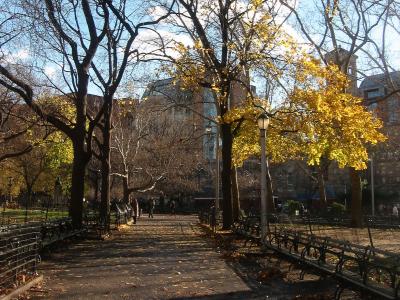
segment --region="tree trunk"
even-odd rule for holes
[[[223,225],[223,229],[230,229],[233,222],[233,217],[232,213],[233,207],[232,208],[231,185],[231,171],[232,165],[231,161],[232,155],[232,146],[233,138],[230,124],[221,124],[222,153],[222,171],[221,173],[222,193]]]
[[[123,177],[123,199],[125,203],[129,203],[129,194],[130,196],[128,181],[129,180],[128,175],[127,177]]]
[[[33,190],[33,185],[28,184],[27,187],[27,194],[25,206],[25,223],[28,222],[28,210],[31,203]]]
[[[240,198],[238,182],[237,177],[237,169],[234,165],[231,170],[231,175],[232,187],[231,185],[232,191],[232,195],[233,215],[233,221],[238,221],[240,213]]]
[[[319,195],[320,197],[320,203],[322,207],[325,207],[327,204],[326,188],[325,184],[325,180],[324,176],[323,171],[320,167],[318,170],[317,180],[318,180]]]
[[[83,208],[84,189],[85,175],[85,171],[87,162],[86,155],[84,151],[84,144],[82,139],[80,144],[76,142],[73,144],[74,150],[74,156],[72,170],[71,198],[69,208],[69,214],[72,219],[73,226],[76,228],[80,228],[82,226]]]
[[[99,180],[100,180],[98,172],[96,172],[95,185],[95,191],[94,198],[94,202],[97,204],[99,193]]]
[[[350,168],[351,187],[352,191],[351,210],[351,225],[354,227],[361,227],[362,225],[362,201],[361,186],[361,182],[359,172],[354,169],[355,168]]]
[[[71,193],[71,197],[69,209],[69,214],[72,219],[72,223],[75,228],[81,228],[83,216],[83,204],[85,180],[85,172],[87,164],[89,161],[91,153],[88,152],[87,145],[85,145],[86,141],[86,134],[87,118],[86,114],[89,77],[87,70],[84,68],[78,68],[78,90],[75,103],[76,107],[76,124],[73,130],[73,135],[71,138],[73,145],[74,156],[72,170]]]
[[[269,161],[267,157],[266,159],[266,179],[267,187],[266,185],[267,191],[267,210],[268,214],[276,212],[275,211],[275,205],[273,199],[273,190],[271,174],[270,175]]]
[[[110,215],[110,175],[111,165],[110,161],[111,133],[112,102],[112,99],[106,98],[104,99],[106,107],[103,118],[104,122],[103,133],[103,140],[101,152],[102,152],[101,159],[101,169],[102,175],[101,194],[100,217],[101,218],[102,224],[108,228],[110,221],[109,219]]]

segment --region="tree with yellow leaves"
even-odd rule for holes
[[[73,151],[72,144],[65,134],[51,126],[37,119],[37,116],[31,112],[28,106],[23,104],[18,104],[18,114],[24,116],[25,122],[33,124],[29,128],[25,130],[25,134],[13,139],[9,147],[18,148],[27,144],[31,146],[30,151],[21,155],[9,158],[0,165],[7,175],[14,178],[13,192],[16,194],[24,190],[26,195],[25,204],[31,205],[33,192],[39,191],[51,193],[54,186],[48,182],[54,182],[54,178],[61,177],[68,188],[71,184],[71,168],[73,157]],[[73,104],[65,98],[59,97],[51,97],[45,95],[36,101],[48,111],[50,111],[66,122],[73,122],[75,112]],[[0,182],[0,187],[5,188],[7,184],[6,177]]]
[[[382,122],[373,116],[362,104],[362,99],[344,92],[349,84],[348,78],[334,65],[323,66],[320,61],[304,55],[296,64],[293,73],[295,80],[295,85],[282,105],[269,111],[271,118],[271,123],[268,133],[267,151],[270,158],[273,162],[281,162],[291,159],[304,159],[310,165],[320,168],[325,160],[337,162],[340,168],[351,167],[357,170],[365,169],[368,159],[367,147],[385,141],[385,136],[378,131],[382,126]],[[258,143],[258,131],[256,120],[259,114],[253,105],[230,113],[236,121],[244,120],[233,146],[234,160],[235,164],[240,164],[251,155],[258,154],[260,150]],[[318,172],[318,180],[321,200],[326,200],[323,173]]]
[[[268,69],[271,74],[279,74],[279,65],[282,61],[291,60],[286,50],[291,48],[290,38],[283,31],[280,24],[275,17],[278,7],[268,7],[269,3],[262,1],[235,1],[231,0],[219,1],[206,1],[199,7],[196,2],[184,0],[178,0],[176,9],[169,20],[172,27],[180,31],[184,29],[193,42],[190,46],[175,41],[174,51],[179,54],[175,56],[167,55],[173,66],[167,70],[184,89],[195,90],[206,88],[213,91],[222,143],[222,190],[223,228],[228,229],[232,224],[233,217],[232,188],[232,146],[235,133],[242,123],[233,124],[227,117],[228,113],[235,107],[246,105],[247,101],[253,99],[254,95],[250,85],[250,73],[263,66]]]
[[[54,185],[49,183],[54,183],[55,178],[60,177],[67,187],[70,187],[71,177],[71,168],[73,156],[72,144],[62,132],[47,128],[43,126],[36,126],[27,132],[23,140],[16,140],[15,143],[23,143],[27,141],[33,146],[31,151],[22,155],[9,159],[2,163],[2,169],[8,174],[14,178],[14,184],[13,188],[15,192],[25,192],[25,203],[26,207],[33,205],[32,193],[39,191],[52,194]],[[5,181],[2,188],[6,185]]]
[[[357,79],[358,75],[363,76],[371,70],[369,64],[365,65],[367,68],[358,74],[353,61],[356,57],[356,54],[369,52],[368,45],[370,42],[376,40],[376,34],[373,34],[378,27],[382,20],[387,19],[388,13],[392,7],[388,4],[383,5],[380,1],[371,2],[367,1],[348,0],[336,1],[326,0],[316,1],[309,5],[306,3],[296,3],[292,1],[283,0],[279,1],[288,9],[290,10],[297,24],[297,29],[307,43],[311,50],[318,55],[325,65],[332,64],[336,65],[344,75],[353,78],[352,86],[344,88],[342,92],[345,93],[354,94],[357,89]],[[361,200],[362,202],[360,172],[350,166],[351,190],[351,196],[352,226],[361,226],[362,222],[361,213]],[[313,18],[309,19],[311,11]],[[328,48],[331,52],[327,53]],[[383,29],[387,26],[381,26]],[[379,55],[383,57],[386,55]]]

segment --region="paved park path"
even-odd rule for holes
[[[241,272],[222,259],[221,255],[201,232],[196,216],[177,216],[155,215],[154,219],[141,218],[136,225],[126,226],[114,235],[111,239],[104,241],[97,241],[89,240],[71,243],[67,249],[59,250],[48,259],[40,265],[40,273],[44,275],[43,294],[32,295],[32,299],[188,299],[293,299],[293,294],[289,295],[289,291],[293,292],[293,286],[266,286],[250,280]],[[308,289],[303,283],[302,288]]]
[[[155,215],[154,219],[143,218],[135,225],[125,227],[110,240],[102,241],[84,241],[72,244],[65,250],[52,254],[50,258],[41,264],[40,271],[45,277],[44,289],[47,293],[33,298],[58,299],[231,299],[247,299],[255,295],[249,287],[224,261],[221,257],[201,235],[196,216],[175,216]]]

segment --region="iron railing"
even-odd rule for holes
[[[400,255],[396,253],[381,250],[372,246],[365,246],[359,245],[345,241],[324,236],[320,236],[302,231],[290,229],[273,225],[274,229],[268,231],[265,237],[260,237],[259,217],[258,216],[247,217],[235,223],[232,229],[235,233],[245,238],[245,246],[248,241],[256,243],[265,248],[271,249],[306,266],[310,267],[318,271],[332,276],[342,283],[336,291],[335,298],[339,299],[342,291],[345,285],[349,285],[360,290],[365,293],[366,292],[380,298],[391,299],[400,299]]]
[[[347,241],[339,240],[328,237],[322,237],[297,231],[285,229],[276,230],[267,232],[267,235],[263,241],[263,245],[278,252],[296,260],[306,265],[333,276],[340,281],[381,298],[394,299],[399,299],[400,295],[399,291],[400,285],[400,255],[391,252],[385,251],[369,246],[363,246],[351,243]],[[339,298],[344,286],[341,286],[341,289],[337,290],[336,298]]]
[[[40,260],[39,251],[44,248],[49,246],[57,242],[80,234],[84,232],[87,228],[76,229],[72,226],[72,222],[70,218],[62,218],[44,222],[31,222],[19,224],[0,226],[0,292],[8,288],[23,282],[28,278],[36,274],[36,268],[37,264]]]
[[[0,228],[0,288],[4,289],[19,281],[25,282],[26,275],[27,276],[36,274],[36,266],[39,258],[38,254],[41,240],[41,228],[40,223],[29,223],[21,225],[12,225]]]

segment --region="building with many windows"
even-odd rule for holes
[[[372,154],[372,163],[374,167],[375,195],[376,203],[399,201],[400,197],[400,135],[400,94],[394,92],[400,88],[400,72],[393,72],[389,74],[379,74],[367,77],[358,84],[357,77],[357,57],[355,56],[350,59],[349,68],[350,83],[349,92],[364,99],[364,105],[383,121],[383,131],[388,137],[388,141],[370,150]],[[210,120],[215,118],[217,114],[212,92],[208,89],[202,89],[194,92],[183,90],[171,78],[154,82],[148,86],[142,98],[152,105],[158,105],[164,109],[168,117],[175,120],[188,122],[199,138],[198,147],[204,160],[210,163],[210,169],[215,168],[216,140],[216,128]],[[319,199],[318,188],[316,184],[307,173],[312,174],[311,170],[303,162],[292,162],[271,166],[271,174],[275,190],[274,195],[283,200],[288,199],[298,199],[310,203]],[[327,198],[332,201],[340,201],[346,203],[351,197],[350,192],[351,188],[348,169],[340,169],[333,162],[326,175]],[[243,165],[244,173],[255,173],[254,187],[249,189],[249,195],[242,193],[243,198],[259,198],[258,167],[258,160],[251,160]],[[368,202],[370,196],[371,166],[371,161],[362,176],[365,183],[364,199]],[[232,105],[240,105],[246,95],[243,89],[237,88],[233,94]],[[339,55],[348,55],[347,50],[339,49]],[[331,53],[326,56],[327,61],[334,59]]]
[[[367,77],[362,82],[359,88],[360,96],[364,98],[364,102],[368,109],[383,121],[383,130],[388,138],[386,142],[371,150],[373,160],[374,168],[375,189],[378,197],[382,197],[389,198],[395,201],[400,199],[400,153],[399,149],[400,143],[400,93],[396,92],[400,89],[400,72],[393,72],[388,74],[379,74]],[[369,167],[368,173],[372,172]]]
[[[213,121],[217,116],[217,108],[213,93],[210,88],[201,88],[195,91],[190,91],[182,89],[179,84],[175,82],[173,78],[160,80],[150,83],[147,87],[142,98],[144,105],[150,105],[154,107],[159,107],[164,110],[166,117],[179,122],[188,122],[188,126],[192,126],[193,130],[199,137],[203,137],[198,139],[201,145],[204,160],[216,160],[216,149],[217,127]],[[238,106],[246,100],[247,91],[238,84],[232,87],[232,96],[230,100],[230,105],[234,106]],[[252,90],[255,94],[255,88],[253,85]]]
[[[364,202],[369,207],[371,196],[371,174],[374,178],[375,204],[400,203],[400,92],[400,72],[394,72],[387,74],[379,74],[366,77],[361,82],[357,82],[357,57],[353,56],[348,64],[350,81],[349,92],[364,99],[363,104],[378,117],[382,120],[383,124],[382,130],[388,138],[387,141],[369,149],[371,158],[367,170],[363,171],[362,177],[364,190],[363,195]],[[282,164],[271,166],[271,174],[273,181],[275,195],[284,200],[289,199],[311,202],[319,200],[318,185],[314,182],[309,175],[313,173],[312,169],[303,162],[297,161],[293,161]],[[333,162],[325,175],[327,199],[331,201],[340,201],[347,204],[351,198],[351,188],[348,168],[341,169]],[[348,55],[347,51],[339,48],[338,52],[339,56]],[[335,59],[334,54],[330,53],[326,56],[327,62]]]
[[[141,105],[145,105],[163,111],[159,118],[165,118],[174,122],[185,123],[187,128],[191,128],[192,134],[193,159],[198,165],[198,184],[203,190],[200,194],[195,196],[212,198],[215,194],[215,187],[217,163],[217,127],[215,123],[217,115],[217,107],[212,90],[208,88],[202,88],[192,91],[182,89],[179,83],[172,78],[151,82],[147,87],[144,93],[141,101]],[[230,101],[230,106],[237,106],[244,102],[248,92],[238,84],[232,85],[232,95]],[[255,92],[254,86],[252,91]]]

